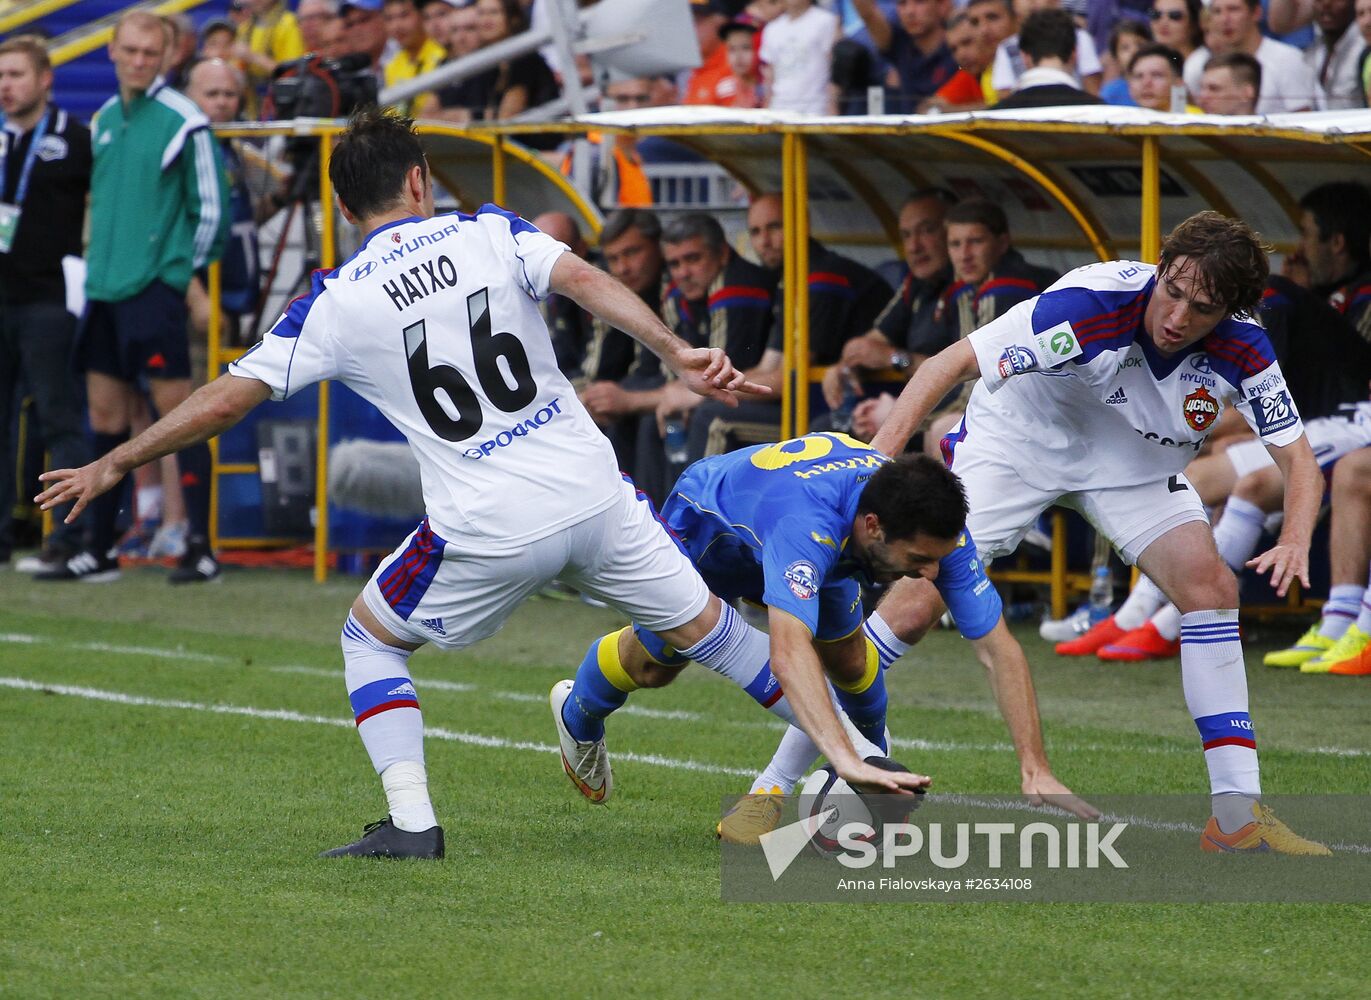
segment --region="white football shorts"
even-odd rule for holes
[[[1307,421],[1305,425],[1306,434],[1321,469],[1326,471],[1339,459],[1352,451],[1371,446],[1371,402],[1363,402],[1350,409],[1346,415],[1341,414]],[[1254,472],[1275,466],[1275,461],[1260,440],[1253,438],[1237,442],[1224,451],[1239,479]]]
[[[1044,511],[1054,505],[1076,510],[1111,542],[1125,562],[1133,565],[1149,545],[1174,528],[1192,521],[1208,521],[1200,498],[1183,474],[1156,482],[1126,487],[1107,487],[1070,492],[1038,489],[1026,483],[1019,474],[1015,457],[984,436],[970,433],[959,439],[952,450],[951,468],[964,482],[969,508],[967,527],[983,559],[987,561],[1013,552]],[[960,423],[949,437],[956,439],[964,427]]]
[[[489,552],[477,544],[445,541],[433,534],[426,519],[391,556],[383,561],[361,592],[369,609],[399,639],[454,649],[468,646],[497,632],[521,601],[558,579],[608,604],[651,632],[668,630],[689,622],[703,611],[710,596],[704,581],[659,520],[646,496],[626,480],[615,505],[555,534],[511,551]]]

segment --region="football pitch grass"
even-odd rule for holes
[[[35,585],[11,572],[0,575],[0,904],[0,995],[32,997],[715,996],[1176,996],[1246,994],[1311,997],[1366,996],[1371,907],[1358,905],[962,904],[722,904],[715,826],[722,796],[739,793],[771,752],[780,730],[735,687],[695,666],[666,690],[641,692],[609,723],[616,798],[603,809],[584,802],[561,773],[545,696],[554,681],[572,674],[590,640],[621,623],[610,611],[537,599],[524,606],[497,637],[462,653],[420,652],[410,661],[427,722],[429,781],[448,842],[444,864],[323,861],[315,853],[353,839],[386,809],[347,710],[337,632],[360,580],[345,577],[317,587],[302,572],[230,571],[221,585],[172,590],[159,570],[138,570],[114,585]],[[1034,665],[1050,756],[1058,776],[1082,795],[1193,792],[1201,809],[1206,782],[1196,733],[1183,704],[1176,662],[1126,667],[1058,659],[1027,627],[1016,629]],[[965,641],[940,630],[889,674],[894,757],[935,779],[935,791],[1017,793],[1017,767],[983,673]],[[1249,680],[1267,793],[1366,793],[1371,769],[1371,683],[1263,669],[1259,654],[1293,636],[1294,627],[1249,631]]]

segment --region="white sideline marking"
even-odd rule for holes
[[[0,677],[0,687],[48,693],[125,705],[206,712],[271,720],[354,728],[356,724],[350,719],[301,713],[290,710],[206,703],[175,699],[161,699],[85,687],[34,681],[17,677]],[[559,754],[559,747],[547,744],[516,740],[425,726],[425,737],[490,748],[520,750]],[[673,769],[752,778],[754,771],[656,755],[616,751],[616,759],[668,767]]]
[[[0,643],[33,645],[41,644],[79,650],[211,663],[240,664],[241,658],[191,652],[163,647],[129,646],[90,642],[67,642],[46,636],[17,633],[0,633]],[[614,714],[673,721],[704,722],[733,728],[782,730],[784,726],[776,720],[754,721],[720,719],[701,713],[684,710],[663,710],[627,703]],[[540,703],[547,699],[544,695],[485,688],[469,683],[428,678],[416,680],[416,687],[443,691],[478,694],[506,701]],[[1008,752],[1014,749],[1010,743],[967,743],[894,737],[891,744],[897,748],[929,752]],[[1194,747],[1062,743],[1049,748],[1064,753],[1192,754]],[[1371,757],[1371,748],[1268,746],[1262,748],[1263,752],[1285,752],[1355,758]],[[259,665],[272,672],[340,679],[343,671],[295,665]]]
[[[355,724],[349,719],[307,714],[288,710],[206,703],[175,699],[161,699],[85,687],[34,681],[17,677],[0,677],[0,687],[54,694],[124,705],[204,712],[269,720],[353,728]],[[530,741],[521,741],[425,726],[425,737],[494,749],[507,749],[559,754],[559,747]],[[615,752],[617,759],[695,772],[752,778],[755,771],[649,754]],[[982,805],[1004,810],[1055,813],[1059,810],[1010,799],[975,797],[943,792],[936,797],[951,802]],[[1123,822],[1151,829],[1199,834],[1203,828],[1191,824],[1154,820],[1146,817],[1105,815],[1102,820]],[[1371,853],[1371,845],[1341,843],[1333,845],[1335,850]]]

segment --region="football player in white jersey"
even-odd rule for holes
[[[1323,487],[1315,459],[1265,333],[1255,320],[1269,266],[1260,238],[1244,223],[1205,211],[1183,222],[1164,241],[1159,265],[1120,261],[1084,266],[921,366],[872,443],[890,455],[899,452],[930,409],[958,383],[979,377],[963,420],[944,440],[944,457],[965,483],[970,507],[968,528],[987,559],[1012,551],[1042,511],[1054,503],[1077,510],[1160,587],[1182,612],[1181,653],[1183,692],[1201,737],[1210,778],[1212,814],[1200,841],[1204,850],[1326,854],[1328,848],[1295,835],[1261,803],[1258,762],[1239,632],[1237,580],[1219,556],[1202,504],[1182,473],[1229,402],[1236,406],[1269,450],[1286,481],[1284,528],[1276,546],[1250,562],[1282,595],[1296,577],[1308,586],[1308,548]],[[920,635],[943,610],[933,588],[909,579],[898,583],[877,612],[904,644]]]
[[[475,214],[434,216],[428,165],[409,118],[374,110],[356,116],[332,153],[330,173],[343,213],[367,235],[355,255],[332,272],[316,272],[310,291],[293,302],[259,344],[146,432],[83,468],[44,473],[43,509],[73,499],[72,518],[135,467],[223,431],[266,398],[283,399],[307,385],[336,378],[370,401],[405,435],[420,465],[427,518],[368,581],[342,628],[345,678],[358,730],[388,798],[389,816],[328,856],[441,858],[445,847],[426,786],[422,714],[406,661],[425,642],[456,649],[493,634],[522,599],[559,577],[606,602],[692,659],[726,674],[728,665],[711,651],[739,629],[637,492],[617,471],[613,450],[561,374],[537,303],[551,291],[564,294],[652,349],[696,393],[736,404],[735,392],[767,391],[746,381],[720,349],[694,349],[670,333],[638,296],[517,216],[488,204]],[[887,790],[923,787],[927,777],[882,771],[859,757],[823,690],[812,734],[848,780]],[[565,770],[590,798],[608,794],[609,766],[603,740],[579,743],[562,735]]]

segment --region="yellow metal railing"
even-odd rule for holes
[[[202,6],[208,0],[162,0],[162,2],[151,4],[132,4],[127,8],[72,30],[52,41],[48,49],[52,65],[58,66],[74,60],[108,44],[112,37],[114,27],[120,17],[131,10],[140,9],[161,15],[170,15]]]
[[[15,29],[22,27],[50,14],[61,10],[80,2],[80,0],[36,0],[32,2],[21,5],[9,12],[0,16],[0,36],[16,33]]]

